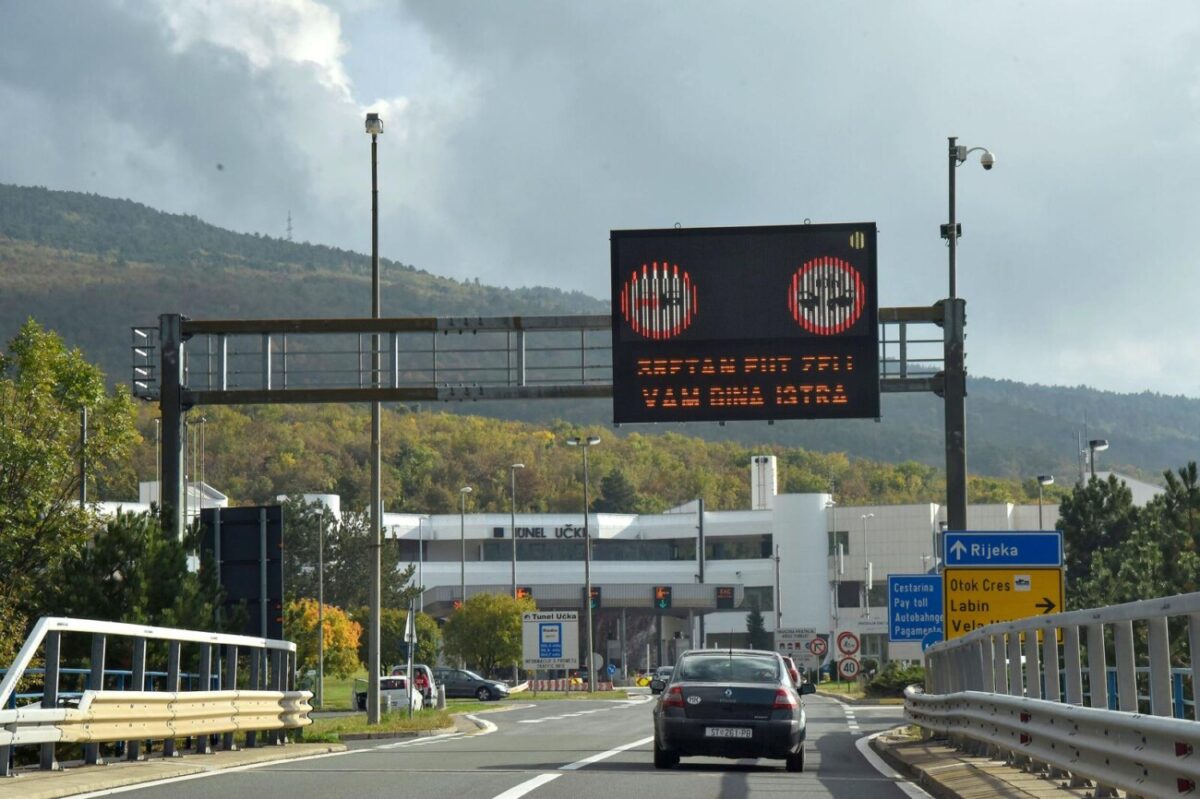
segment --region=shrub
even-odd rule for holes
[[[925,675],[923,667],[919,665],[906,665],[900,661],[890,661],[883,668],[866,686],[866,693],[871,696],[902,696],[904,690],[908,685],[924,682]]]

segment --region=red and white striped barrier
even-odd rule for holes
[[[586,690],[583,682],[577,679],[537,679],[529,681],[529,688],[534,691],[581,691]],[[597,684],[597,691],[608,691],[613,690],[613,684],[609,682],[601,682]]]

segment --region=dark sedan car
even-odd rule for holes
[[[669,685],[654,709],[654,765],[661,769],[674,767],[682,756],[784,759],[788,771],[803,771],[806,722],[802,696],[816,691],[811,682],[795,687],[780,656],[772,651],[735,650],[695,650],[684,653],[677,662]]]
[[[445,686],[445,695],[449,698],[465,698],[474,697],[481,701],[497,700],[505,698],[509,695],[509,686],[501,681],[487,679],[471,671],[442,667],[434,669],[434,678],[437,684]]]

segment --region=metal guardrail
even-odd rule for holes
[[[39,745],[42,769],[57,769],[56,743],[84,743],[84,760],[90,764],[102,763],[101,744],[122,742],[125,760],[143,759],[142,742],[161,740],[164,756],[176,755],[177,738],[194,739],[194,752],[209,753],[212,736],[219,735],[222,748],[235,749],[234,732],[245,732],[245,747],[258,746],[260,733],[267,744],[284,744],[283,730],[307,725],[311,692],[295,690],[295,645],[289,642],[254,637],[92,620],[50,617],[39,619],[0,685],[0,708],[8,704],[21,680],[42,672],[42,697],[39,703],[0,711],[0,776],[11,776],[14,746]],[[64,672],[61,663],[65,635],[90,636],[87,689],[69,698],[59,691]],[[128,645],[131,682],[138,690],[105,690],[106,656],[110,637]],[[139,690],[147,686],[148,646],[166,661],[164,691]],[[186,646],[189,659],[194,658],[199,684],[208,690],[179,691]],[[44,666],[40,669],[31,668],[39,652]],[[247,671],[240,676],[239,665],[245,663]]]
[[[1200,592],[989,625],[954,640],[935,645],[926,652],[926,687],[906,690],[906,717],[927,731],[945,734],[968,749],[1000,752],[1019,765],[1057,777],[1068,776],[1077,785],[1095,782],[1097,796],[1112,795],[1115,787],[1140,796],[1177,796],[1195,793],[1200,780],[1200,707],[1196,701],[1200,667]],[[1172,718],[1181,694],[1189,698],[1193,719]],[[1109,658],[1115,661],[1115,697],[1111,695]]]

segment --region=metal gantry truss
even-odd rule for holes
[[[132,328],[132,379],[134,396],[160,403],[162,418],[162,506],[176,518],[175,531],[182,532],[183,457],[182,415],[194,406],[274,403],[479,401],[602,398],[612,396],[612,324],[610,315],[459,317],[416,317],[358,319],[190,320],[178,314],[163,314],[157,325]],[[945,327],[944,301],[931,306],[880,308],[880,387],[883,392],[942,392],[945,384],[943,366],[949,333],[933,335],[928,326]],[[371,366],[376,350],[381,364],[377,375]]]

